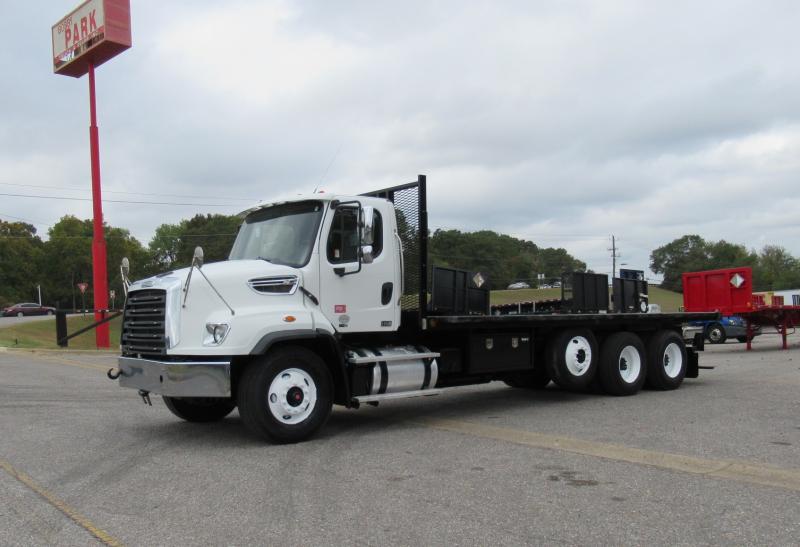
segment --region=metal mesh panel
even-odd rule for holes
[[[416,183],[399,187],[369,193],[364,195],[386,199],[392,202],[395,207],[398,230],[403,246],[404,275],[403,294],[401,298],[401,309],[407,311],[416,311],[420,309],[421,279],[421,268],[420,264],[422,252],[420,235],[421,231],[420,196],[420,185]]]

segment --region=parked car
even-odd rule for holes
[[[516,282],[511,284],[506,288],[509,289],[526,289],[531,288],[529,284],[525,282]]]
[[[729,338],[733,338],[740,342],[746,342],[747,338],[747,329],[746,322],[742,317],[736,316],[724,316],[718,321],[707,321],[691,322],[690,326],[702,327],[706,339],[713,344],[719,344],[723,343]],[[760,325],[752,325],[752,337],[762,334]]]
[[[21,317],[31,315],[51,315],[55,314],[56,309],[52,307],[42,306],[36,303],[18,303],[3,309],[3,316],[16,316]]]

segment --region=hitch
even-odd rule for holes
[[[115,380],[119,378],[122,374],[122,370],[116,369],[116,373],[114,368],[110,368],[107,372],[107,377],[111,380]]]
[[[150,392],[145,390],[140,389],[138,392],[139,395],[142,399],[145,405],[153,406],[149,396]]]

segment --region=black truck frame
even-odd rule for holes
[[[390,200],[395,206],[405,262],[401,328],[395,333],[342,334],[338,338],[346,353],[349,347],[377,347],[387,345],[407,345],[426,348],[439,354],[437,387],[473,384],[499,380],[520,387],[542,387],[552,380],[567,389],[584,389],[594,385],[616,395],[634,394],[644,382],[628,386],[607,378],[602,384],[595,376],[609,376],[613,371],[599,370],[579,379],[564,375],[564,350],[577,338],[596,354],[594,359],[599,362],[598,369],[614,368],[602,361],[620,361],[612,346],[636,346],[647,362],[641,364],[652,388],[673,389],[679,386],[684,377],[697,377],[699,372],[697,352],[703,350],[702,341],[696,339],[688,346],[683,339],[682,327],[685,322],[714,317],[715,313],[637,313],[600,311],[580,313],[558,311],[509,315],[491,315],[487,304],[485,313],[448,314],[439,312],[428,296],[438,290],[428,257],[428,237],[426,177],[420,174],[415,182],[363,194]],[[675,351],[677,345],[685,365],[673,377],[662,374],[665,347]],[[344,402],[350,406],[368,380],[349,373],[351,400]]]

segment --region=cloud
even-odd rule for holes
[[[103,181],[108,190],[199,196],[222,207],[105,205],[106,218],[147,241],[157,225],[204,212],[233,212],[243,208],[232,198],[279,199],[315,188],[353,193],[413,180],[419,172],[429,174],[430,226],[504,231],[545,245],[563,246],[598,271],[610,271],[609,237],[614,234],[630,267],[647,267],[650,250],[688,232],[756,247],[774,242],[800,255],[800,236],[794,220],[800,139],[800,79],[793,53],[800,45],[798,13],[789,1],[633,2],[409,2],[389,4],[360,1],[330,2],[230,2],[134,3],[134,47],[98,70]],[[21,5],[22,23],[1,28],[22,53],[0,52],[0,60],[16,74],[0,83],[6,101],[0,123],[0,183],[39,183],[67,187],[88,187],[86,82],[49,74],[49,44],[40,34],[63,14]],[[80,203],[54,202],[47,204],[47,217],[87,213]],[[28,199],[14,202],[14,211],[33,216],[45,204]]]

